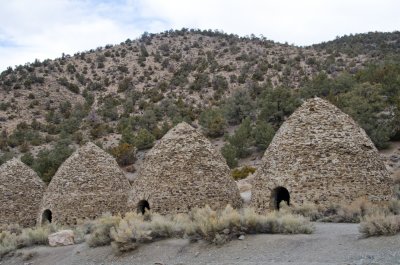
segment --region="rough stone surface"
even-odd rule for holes
[[[73,245],[74,243],[74,232],[71,230],[62,230],[55,233],[49,235],[48,238],[49,245],[53,247],[56,246],[62,246]]]
[[[139,201],[146,200],[149,202],[151,210],[162,214],[186,212],[192,208],[205,206],[207,204],[214,209],[223,208],[228,204],[237,207],[241,207],[241,198],[237,187],[234,181],[230,176],[230,171],[224,159],[219,152],[215,150],[210,142],[199,132],[188,124],[183,122],[171,129],[147,154],[141,168],[138,177],[132,182],[132,191],[129,204],[135,211]]]
[[[36,221],[35,217],[40,205],[40,204],[45,188],[45,184],[32,169],[17,159],[13,159],[3,164],[0,168],[0,225],[7,224],[18,224],[25,227],[35,226]]]
[[[251,205],[261,212],[273,207],[272,190],[280,186],[284,187],[289,191],[291,203],[298,204],[309,202],[326,205],[332,202],[349,202],[361,197],[367,198],[371,201],[384,201],[391,198],[393,184],[385,166],[372,142],[363,129],[358,126],[354,120],[330,103],[320,98],[314,98],[307,101],[287,119],[278,131],[264,155],[261,167],[256,171],[253,183],[252,198]]]
[[[71,155],[60,167],[54,176],[47,189],[44,195],[40,211],[38,215],[38,221],[42,224],[42,214],[48,208],[52,214],[52,221],[64,224],[75,224],[78,219],[95,218],[106,212],[114,214],[127,212],[127,201],[130,184],[122,171],[118,166],[114,158],[93,143],[87,143]]]

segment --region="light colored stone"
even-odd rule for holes
[[[243,235],[241,235],[237,238],[240,240],[244,240],[245,238],[245,236]]]
[[[173,128],[148,152],[138,173],[138,177],[132,182],[132,192],[130,197],[129,204],[135,212],[139,201],[146,200],[149,202],[151,210],[162,214],[186,212],[195,207],[203,207],[207,205],[214,209],[224,208],[228,204],[236,208],[241,206],[241,200],[238,189],[234,181],[230,175],[230,170],[221,154],[216,151],[208,139],[195,129],[188,124],[183,122]]]
[[[35,225],[36,221],[35,215],[39,209],[41,200],[46,187],[44,183],[33,170],[16,158],[4,163],[0,168],[0,225],[7,224],[18,224],[24,227],[30,227]]]
[[[241,192],[240,194],[243,201],[244,206],[245,205],[249,205],[251,200],[251,190],[249,190],[245,192]]]
[[[43,214],[47,208],[52,212],[52,222],[71,225],[75,224],[77,220],[86,218],[93,219],[107,212],[112,214],[125,213],[127,210],[127,200],[130,189],[130,185],[128,180],[116,162],[114,158],[93,143],[87,143],[71,155],[60,167],[54,176],[47,189],[44,195],[38,217],[39,224],[43,222]]]
[[[298,204],[309,202],[324,205],[332,203],[350,202],[360,197],[375,201],[385,201],[391,199],[393,183],[377,150],[363,129],[349,116],[327,101],[319,98],[314,98],[307,101],[289,117],[279,129],[265,153],[262,161],[262,165],[255,173],[253,184],[251,203],[260,213],[274,207],[272,193],[275,188],[280,186],[289,190],[291,203]]]
[[[73,245],[74,243],[74,232],[71,230],[62,230],[55,233],[49,235],[48,238],[49,245],[53,247],[56,246],[62,246]]]

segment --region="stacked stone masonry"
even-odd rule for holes
[[[33,170],[17,159],[13,159],[3,164],[0,168],[0,213],[1,211],[0,220],[0,225],[13,224],[18,224],[24,227],[31,227],[35,225],[35,218],[32,218],[37,214],[45,188],[45,184],[44,183]]]
[[[291,203],[298,204],[309,202],[324,205],[335,203],[350,202],[361,197],[374,201],[385,201],[390,199],[392,194],[392,181],[375,147],[363,129],[358,126],[354,120],[330,103],[320,98],[314,98],[307,101],[287,119],[278,131],[264,155],[261,167],[256,171],[253,185],[251,205],[261,212],[274,207],[272,192],[276,187],[284,187],[289,191]]]
[[[129,205],[135,210],[139,201],[144,200],[148,200],[151,210],[162,214],[187,212],[190,209],[207,205],[215,209],[222,208],[229,204],[236,208],[241,206],[241,198],[237,187],[230,175],[230,171],[224,159],[219,152],[215,150],[210,142],[199,132],[185,122],[179,124],[169,131],[147,154],[140,170],[138,178],[133,181]]]
[[[45,210],[50,210],[53,222],[65,224],[75,224],[77,220],[86,218],[93,219],[107,212],[114,214],[123,213],[127,212],[127,206],[128,194],[130,190],[130,184],[126,177],[114,159],[104,151],[92,143],[88,143],[79,149],[66,160],[59,168],[49,185],[44,196],[38,218],[39,223],[42,223],[42,216]]]

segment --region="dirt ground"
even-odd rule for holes
[[[105,264],[113,264],[117,265],[128,264],[160,265],[175,264],[248,264],[252,265],[261,264],[400,264],[400,235],[387,237],[361,238],[358,229],[358,224],[315,223],[316,229],[315,234],[307,235],[247,235],[244,240],[234,240],[220,247],[203,242],[191,243],[183,239],[169,239],[142,246],[138,249],[120,256],[115,256],[110,247],[89,248],[85,243],[63,247],[36,247],[19,250],[14,256],[3,259],[0,264],[14,265],[19,264],[36,265]]]

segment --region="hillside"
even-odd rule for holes
[[[299,47],[252,36],[240,37],[219,32],[182,29],[155,34],[144,33],[138,40],[127,40],[121,43],[61,57],[53,60],[37,61],[7,69],[0,76],[0,164],[14,156],[22,156],[23,161],[34,168],[45,181],[49,181],[62,161],[79,145],[87,141],[93,141],[111,152],[128,171],[135,172],[135,156],[142,157],[142,151],[137,154],[135,150],[146,150],[172,126],[183,120],[202,127],[204,131],[220,148],[229,165],[233,168],[259,156],[268,145],[274,133],[287,116],[305,99],[316,95],[326,98],[357,120],[379,148],[387,148],[388,141],[397,137],[397,114],[400,83],[400,63],[398,54],[400,49],[400,33],[369,33],[342,37],[332,41],[307,47]]]

